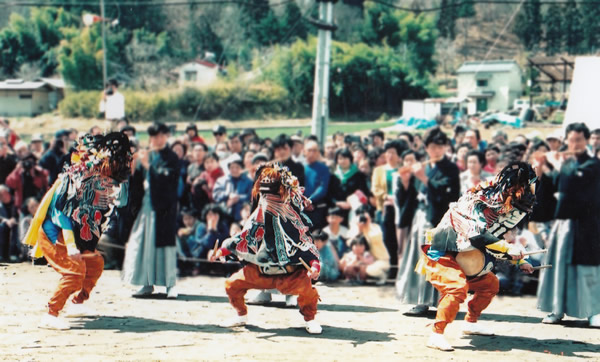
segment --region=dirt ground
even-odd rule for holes
[[[180,279],[178,285],[180,296],[178,300],[166,300],[164,291],[153,299],[134,299],[129,296],[136,289],[121,282],[118,271],[105,271],[87,304],[97,310],[100,317],[71,319],[72,330],[54,331],[38,329],[37,325],[45,309],[44,305],[58,282],[59,275],[48,267],[25,264],[0,264],[0,300],[3,312],[0,316],[0,360],[55,360],[60,361],[83,360],[99,361],[116,360],[216,360],[273,361],[396,360],[485,360],[489,361],[544,360],[586,358],[600,361],[600,329],[591,329],[582,321],[567,319],[565,325],[544,325],[539,323],[544,314],[536,310],[534,297],[497,297],[483,314],[482,321],[495,330],[497,337],[460,337],[460,321],[447,327],[447,339],[457,349],[453,352],[441,352],[426,348],[425,343],[430,330],[426,327],[435,319],[433,311],[425,318],[406,317],[400,313],[408,308],[397,303],[392,284],[383,287],[334,285],[317,287],[322,299],[317,317],[323,328],[323,335],[311,336],[304,331],[302,318],[296,309],[284,307],[283,299],[276,300],[272,306],[249,306],[249,326],[229,329],[218,327],[218,323],[234,314],[225,294],[222,277],[203,276]],[[458,319],[463,319],[465,310],[464,305]]]

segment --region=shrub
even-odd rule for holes
[[[201,88],[186,87],[182,90],[165,90],[153,93],[129,90],[123,92],[126,100],[125,104],[127,117],[133,121],[156,121],[168,116],[174,118],[193,118],[197,120],[206,120],[220,118],[236,120],[246,118],[284,115],[290,114],[290,103],[288,99],[288,93],[283,87],[269,83],[249,84],[239,84],[228,82],[218,82],[207,87]],[[81,91],[79,92],[69,92],[59,105],[60,113],[66,117],[80,117],[91,118],[97,116],[99,103],[101,95],[101,91]]]
[[[99,105],[101,94],[99,91],[87,91],[73,92],[67,91],[64,99],[59,104],[59,112],[65,117],[77,117],[92,118],[97,116],[99,112]]]

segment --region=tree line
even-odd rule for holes
[[[524,4],[515,21],[514,32],[519,38],[526,49],[533,52],[544,53],[550,56],[561,53],[567,53],[572,55],[596,53],[600,48],[600,1],[596,2],[587,1],[579,3],[574,0],[567,0],[564,4],[556,3],[544,4],[539,0],[527,0]]]

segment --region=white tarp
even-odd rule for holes
[[[585,123],[591,131],[600,127],[600,57],[593,57],[576,57],[569,97],[563,125],[565,128],[569,123],[581,122]]]

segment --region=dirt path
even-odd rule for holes
[[[424,348],[429,331],[426,325],[433,321],[433,312],[426,318],[414,318],[403,316],[400,311],[405,310],[395,299],[393,286],[380,287],[318,286],[322,299],[317,317],[324,330],[321,336],[308,336],[304,330],[301,317],[297,310],[284,308],[282,300],[271,307],[249,306],[250,324],[246,327],[227,329],[218,327],[218,323],[234,314],[223,289],[223,278],[205,276],[181,279],[178,283],[180,299],[166,301],[164,293],[153,299],[134,299],[129,296],[135,288],[121,283],[118,272],[108,271],[103,274],[88,304],[97,310],[102,317],[73,319],[71,331],[49,331],[36,328],[45,305],[58,280],[58,274],[48,267],[26,264],[0,265],[0,298],[2,309],[0,316],[0,360],[55,360],[59,361],[84,360],[247,360],[294,361],[351,360],[378,361],[394,359],[431,360],[472,360],[501,361],[589,358],[600,361],[600,329],[587,329],[582,321],[568,320],[566,325],[550,326],[539,323],[544,314],[535,309],[535,298],[497,297],[484,314],[483,321],[493,328],[499,336],[460,338],[458,321],[448,327],[447,338],[457,349],[450,354]],[[464,316],[464,307],[458,319]]]

